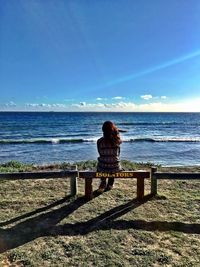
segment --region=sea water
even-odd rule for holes
[[[4,163],[11,160],[17,160],[26,163],[42,164],[47,163],[73,162],[87,160],[95,160],[97,156],[96,140],[102,136],[102,125],[104,121],[111,120],[120,128],[128,132],[120,134],[123,141],[121,148],[121,159],[129,160],[137,162],[149,162],[166,166],[188,166],[200,165],[200,113],[127,113],[73,112],[0,112],[0,163]]]

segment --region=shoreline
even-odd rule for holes
[[[97,164],[97,160],[91,160],[71,162],[52,163],[32,164],[25,163],[18,161],[12,160],[5,163],[1,163],[0,166],[0,172],[26,172],[46,170],[63,170],[70,169],[75,165],[77,166],[78,170],[91,170],[95,171],[96,169]],[[158,164],[154,164],[150,162],[135,162],[127,160],[121,160],[121,164],[123,169],[126,171],[136,170],[147,169],[151,169],[151,167],[155,167],[160,171],[182,172],[200,172],[200,165],[188,166],[190,165],[184,166],[163,166]]]

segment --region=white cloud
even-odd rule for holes
[[[67,106],[65,104],[55,103],[51,104],[45,103],[26,103],[25,106],[26,109],[37,110],[35,109],[39,110],[38,109],[43,111],[48,110],[55,110],[57,111],[61,110],[66,109]]]
[[[16,103],[12,102],[14,101],[10,101],[4,105],[7,107],[16,107]]]
[[[80,106],[86,106],[86,102],[80,102]]]
[[[141,95],[141,98],[145,100],[149,100],[153,98],[152,95],[148,94],[146,95]]]
[[[107,104],[99,103],[96,104],[88,103],[83,106],[79,104],[77,104],[71,105],[70,111],[103,111],[130,112],[200,112],[200,97],[199,99],[185,102],[173,103],[169,103],[157,102],[142,104],[138,104],[131,102],[123,102],[123,101],[116,103],[105,103]]]
[[[98,97],[94,100],[99,101],[106,101],[108,99],[106,98]]]
[[[39,104],[39,106],[44,107],[48,107],[48,108],[52,106],[50,104],[46,104],[42,103],[43,104]]]
[[[184,101],[181,101],[174,103],[171,100],[170,103],[167,96],[167,102],[164,97],[162,102],[160,97],[156,99],[153,97],[154,101],[148,102],[144,104],[139,104],[129,101],[130,102],[122,101],[114,101],[110,103],[101,103],[103,102],[91,103],[82,102],[75,104],[69,104],[55,103],[51,104],[45,103],[28,103],[24,105],[17,105],[11,101],[9,103],[1,104],[0,109],[6,111],[6,110],[37,111],[99,111],[97,112],[105,111],[109,112],[113,111],[120,112],[200,112],[200,98],[192,99],[188,99]],[[160,98],[160,101],[157,100]]]
[[[161,96],[161,99],[167,99],[167,97],[165,96]]]
[[[48,108],[52,106],[53,105],[42,103],[37,104],[39,103],[27,103],[26,106],[29,107],[44,107]]]
[[[132,110],[135,106],[135,104],[134,103],[120,102],[118,103],[105,103],[107,104],[102,103],[98,103],[94,104],[95,103],[88,103],[84,105],[85,106],[79,104],[75,104],[71,105],[71,108],[74,109],[74,108],[79,111],[129,111],[130,109]]]
[[[63,104],[52,104],[52,107],[58,107],[65,108],[67,106]]]
[[[116,100],[120,100],[125,98],[121,96],[115,96],[117,97],[113,97],[112,99]]]
[[[38,107],[38,104],[32,103],[26,103],[25,106],[28,107]]]
[[[11,101],[10,101],[6,103],[0,103],[0,110],[4,111],[8,111],[13,110],[13,111],[17,110],[17,104],[15,102]]]

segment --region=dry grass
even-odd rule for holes
[[[135,180],[116,180],[114,189],[99,196],[87,202],[82,198],[84,191],[83,180],[79,181],[79,194],[77,198],[69,199],[69,181],[60,179],[53,180],[1,181],[0,194],[0,266],[91,266],[200,266],[200,186],[200,181],[158,181],[159,196],[154,198],[147,197],[142,203],[135,200],[136,192],[136,185]],[[150,189],[149,182],[146,182],[146,195]],[[94,190],[98,185],[98,181],[94,180]]]

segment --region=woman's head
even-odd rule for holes
[[[113,122],[109,121],[105,121],[103,124],[102,129],[104,136],[104,138],[108,141],[112,143],[112,145],[119,145],[121,142],[120,135],[119,137],[119,132],[117,128]]]

